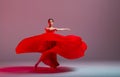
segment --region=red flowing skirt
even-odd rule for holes
[[[17,54],[24,53],[37,53],[35,52],[42,53],[48,53],[52,52],[53,53],[58,54],[63,57],[69,59],[74,59],[79,58],[83,56],[84,56],[85,50],[87,49],[87,45],[86,44],[81,38],[81,37],[73,35],[69,35],[65,36],[53,33],[44,33],[42,34],[30,37],[24,39],[18,44],[16,48],[16,52]]]

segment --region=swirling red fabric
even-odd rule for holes
[[[24,53],[40,53],[42,54],[41,59],[45,64],[53,66],[56,65],[57,67],[58,63],[56,57],[57,54],[65,58],[70,59],[74,59],[79,58],[83,56],[84,56],[85,52],[87,48],[87,46],[85,42],[81,39],[81,37],[75,35],[71,35],[63,36],[65,35],[56,34],[55,31],[52,31],[46,30],[46,32],[39,35],[37,35],[30,37],[26,38],[21,41],[20,42],[17,46],[16,48],[16,52],[17,54]]]

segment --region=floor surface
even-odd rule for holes
[[[84,62],[68,63],[61,63],[61,66],[60,66],[56,69],[49,68],[49,67],[42,64],[41,65],[36,71],[33,66],[34,63],[28,62],[10,62],[8,63],[1,63],[0,66],[0,77],[120,77],[120,62]]]

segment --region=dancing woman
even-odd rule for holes
[[[54,20],[50,18],[49,20],[48,18],[48,25],[45,29],[46,32],[39,35],[37,35],[23,39],[17,46],[16,48],[16,52],[17,54],[24,53],[37,53],[35,52],[41,53],[41,55],[38,61],[35,65],[35,69],[37,69],[39,63],[42,62],[47,65],[51,67],[52,68],[57,68],[55,67],[59,66],[59,63],[57,61],[57,54],[65,58],[70,59],[76,59],[81,57],[84,56],[85,51],[87,48],[87,47],[86,43],[82,40],[80,36],[72,35],[68,35],[66,36],[54,33],[57,31],[67,30],[71,30],[68,28],[57,28],[53,26]]]

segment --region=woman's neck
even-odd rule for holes
[[[53,27],[53,25],[49,25],[48,27]]]

